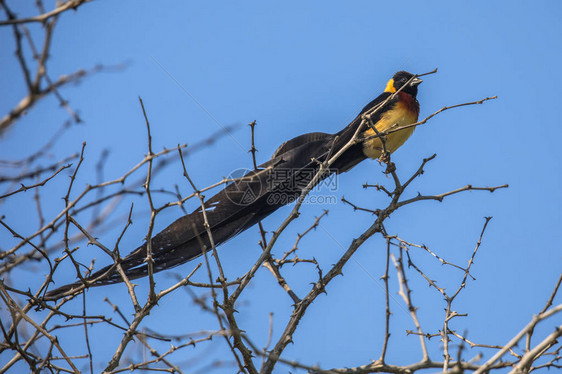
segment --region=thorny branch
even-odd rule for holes
[[[4,21],[0,21],[0,26],[21,24],[26,23],[30,23],[35,22],[44,23],[50,19],[57,16],[66,11],[71,10],[77,10],[78,7],[84,4],[93,1],[91,0],[68,0],[66,1],[58,1],[56,7],[52,10],[48,12],[43,12],[36,16],[25,18],[8,17],[10,18]],[[0,1],[4,3],[5,0]]]
[[[73,83],[81,82],[85,77],[102,71],[121,70],[123,65],[108,67],[101,65],[96,66],[89,70],[79,69],[72,73],[61,76],[57,79],[52,79],[48,73],[47,64],[51,51],[51,43],[54,31],[59,15],[68,9],[74,9],[91,0],[71,0],[64,2],[59,2],[56,8],[50,12],[43,12],[38,16],[25,19],[17,18],[16,14],[11,10],[6,1],[2,0],[0,6],[8,20],[0,21],[0,26],[12,27],[16,48],[15,52],[25,83],[28,92],[9,113],[0,119],[0,136],[23,116],[40,100],[52,94],[56,97],[61,107],[65,108],[75,122],[81,122],[80,116],[69,106],[68,101],[64,99],[59,89]],[[31,33],[24,24],[28,22],[42,22],[43,38],[42,47],[38,49]],[[41,0],[36,1],[38,9],[43,10],[43,5]],[[32,58],[28,58],[26,48],[31,52]],[[31,69],[34,64],[36,69]]]

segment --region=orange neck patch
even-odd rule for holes
[[[385,92],[393,93],[397,91],[396,90],[394,86],[394,80],[392,79],[390,79],[387,83],[386,87],[384,91]]]

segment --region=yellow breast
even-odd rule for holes
[[[384,113],[379,121],[374,125],[379,132],[383,132],[397,125],[402,126],[411,124],[417,122],[418,118],[417,113],[411,111],[405,103],[400,101],[391,109]],[[416,127],[412,127],[389,134],[386,138],[386,149],[391,153],[400,147],[410,136]],[[363,153],[370,158],[375,159],[379,158],[382,152],[383,148],[380,137],[367,140],[363,142]],[[366,137],[377,135],[371,127],[362,134]]]

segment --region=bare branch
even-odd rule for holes
[[[8,19],[4,21],[0,21],[0,26],[21,24],[26,23],[31,23],[36,22],[43,23],[53,17],[57,16],[62,13],[69,10],[76,10],[80,6],[84,4],[93,1],[91,0],[69,0],[65,1],[57,2],[56,8],[51,11],[33,17],[25,18],[17,18],[13,17]]]

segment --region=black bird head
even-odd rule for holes
[[[386,87],[385,92],[393,93],[399,90],[402,86],[406,85],[401,92],[404,92],[416,97],[417,93],[417,86],[423,81],[418,78],[411,79],[414,75],[408,72],[404,71],[398,71],[388,82]]]

